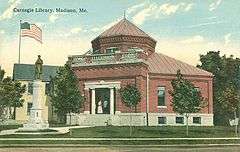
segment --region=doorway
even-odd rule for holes
[[[98,114],[110,114],[110,89],[108,88],[97,88],[95,89],[96,93],[95,95],[96,103],[95,101],[96,105],[95,108],[96,106],[95,113]]]

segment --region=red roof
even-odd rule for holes
[[[117,36],[122,35],[129,36],[133,36],[148,37],[152,39],[152,38],[143,31],[140,29],[135,25],[126,19],[125,18],[123,19],[116,24],[114,25],[110,28],[105,31],[101,34],[99,36],[100,38],[103,37]]]
[[[176,74],[178,69],[180,69],[182,74],[185,75],[189,75],[208,76],[213,76],[212,73],[206,71],[198,68],[196,67],[183,62],[167,56],[160,53],[152,53],[147,60],[149,67],[149,69],[150,73],[167,74]]]

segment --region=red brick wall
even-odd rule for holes
[[[138,63],[140,64],[129,64],[115,65],[99,66],[85,67],[77,68],[73,68],[74,72],[80,81],[81,80],[88,80],[92,79],[92,80],[111,79],[119,79],[124,78],[135,77],[141,75],[145,76],[147,73],[147,65],[143,63]]]
[[[82,93],[84,93],[86,100],[84,106],[81,110],[81,112],[86,111],[91,111],[90,98],[89,90],[84,90],[85,86],[84,85],[85,82],[94,82],[103,80],[106,81],[121,81],[121,88],[129,84],[135,84],[141,92],[142,98],[140,102],[137,107],[137,112],[146,112],[146,76],[148,71],[146,64],[132,64],[130,65],[119,65],[101,66],[74,68],[74,71],[77,76],[79,80],[79,85]],[[167,90],[172,89],[171,84],[171,80],[176,77],[173,75],[168,75],[150,74],[149,79],[150,79],[149,84],[149,112],[152,113],[162,112],[167,113],[173,113],[171,105],[171,97]],[[192,81],[196,87],[199,87],[204,98],[207,100],[208,104],[205,108],[202,109],[202,113],[213,113],[212,94],[212,78],[208,77],[190,76],[186,76],[186,78]],[[166,90],[166,100],[167,108],[158,109],[157,104],[157,86],[165,86]],[[131,110],[123,104],[120,98],[119,90],[116,89],[116,107],[115,111],[128,112]]]
[[[145,111],[146,105],[146,84],[147,66],[144,64],[130,64],[126,65],[121,65],[99,66],[89,67],[73,68],[74,72],[78,78],[79,80],[79,87],[81,92],[84,92],[84,95],[86,100],[84,104],[84,106],[81,110],[81,112],[86,111],[91,111],[90,95],[89,90],[84,90],[85,86],[84,85],[85,82],[94,82],[103,80],[107,82],[109,81],[113,82],[114,81],[120,81],[121,83],[121,88],[126,86],[128,84],[133,84],[137,86],[141,92],[142,96],[142,98],[141,102],[137,107],[137,112],[141,112]],[[120,90],[116,89],[116,107],[115,111],[128,112],[131,110],[123,104],[121,100],[119,91]]]
[[[168,91],[172,89],[171,82],[171,80],[175,78],[174,76],[155,76],[157,75],[150,77],[149,88],[149,112],[156,113],[156,112],[167,113],[174,113],[172,108],[171,105],[171,96]],[[199,87],[203,97],[206,99],[207,103],[208,103],[206,107],[204,107],[201,111],[201,113],[211,113],[213,112],[212,107],[213,109],[212,100],[212,80],[211,78],[195,77],[184,77],[190,80],[196,87]],[[167,108],[158,108],[157,106],[158,102],[157,89],[160,86],[164,86],[166,90],[165,98],[166,100],[166,104]]]
[[[92,48],[95,50],[100,50],[101,53],[105,53],[106,49],[106,48],[113,47],[118,47],[120,51],[126,52],[129,48],[136,47],[140,48],[149,53],[155,52],[156,41],[152,39],[147,37],[129,36],[110,36],[112,37],[97,38],[92,41]]]

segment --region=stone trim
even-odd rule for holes
[[[120,86],[121,82],[119,81],[112,82],[102,81],[97,81],[95,82],[85,82],[85,87],[84,89],[88,90],[88,89],[103,88],[114,88],[119,89],[122,87]]]

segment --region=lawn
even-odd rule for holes
[[[16,129],[22,127],[24,125],[0,125],[0,131],[5,130],[12,129]]]
[[[71,130],[71,134],[69,134],[69,137],[108,137],[112,138],[123,137],[129,138],[129,127],[124,127],[111,126],[107,127],[95,127],[89,128],[73,129]],[[182,138],[186,137],[186,128],[183,126],[176,127],[170,126],[166,126],[162,127],[134,127],[133,132],[131,137],[148,137],[167,138]],[[197,138],[197,137],[204,138],[208,138],[229,137],[234,137],[234,128],[232,127],[224,127],[216,126],[214,127],[189,127],[189,135],[188,137]]]
[[[36,137],[61,137],[72,138],[70,137],[77,138],[77,137],[82,138],[100,137],[107,138],[130,138],[129,133],[129,127],[110,126],[106,127],[95,127],[85,128],[71,129],[71,132],[63,135],[9,135],[1,136],[2,138],[7,137],[14,137],[18,138],[23,137],[29,138]],[[141,126],[143,127],[134,127],[133,132],[131,137],[137,137],[148,138],[152,137],[163,138],[183,138],[187,137],[185,132],[186,131],[184,126],[175,127],[171,126],[157,127],[145,127]],[[231,137],[235,137],[234,131],[234,127],[213,126],[215,127],[189,127],[189,135],[188,137],[195,138],[199,137],[200,138],[216,138]]]
[[[134,127],[134,129],[131,137],[129,135],[129,127],[107,126],[109,127],[97,127],[85,128],[71,129],[71,132],[63,135],[10,135],[0,136],[0,138],[32,138],[36,137],[36,138],[40,137],[42,138],[46,137],[51,138],[89,138],[93,137],[100,138],[100,137],[105,138],[111,138],[111,141],[99,140],[86,141],[82,140],[60,140],[56,141],[48,140],[40,140],[34,141],[24,140],[20,141],[16,140],[8,141],[10,140],[1,140],[0,145],[6,145],[12,146],[15,144],[31,145],[37,144],[35,145],[42,144],[78,144],[109,145],[151,145],[181,144],[224,144],[235,143],[240,144],[240,139],[235,139],[227,140],[223,139],[219,140],[183,140],[154,140],[148,139],[145,141],[134,140],[130,141],[119,141],[115,138],[119,137],[120,138],[130,138],[136,137],[149,138],[153,137],[162,138],[182,138],[187,137],[185,134],[185,126],[179,127],[168,126],[162,127]],[[234,127],[213,126],[215,127],[189,127],[189,137],[194,138],[200,137],[201,138],[215,138],[234,137]]]

